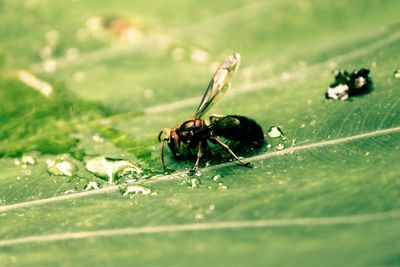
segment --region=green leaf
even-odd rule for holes
[[[142,3],[78,1],[67,3],[27,1],[5,1],[0,4],[0,14],[2,18],[0,54],[0,266],[116,266],[189,266],[264,266],[269,265],[334,266],[399,265],[400,184],[398,159],[400,154],[400,80],[392,75],[400,63],[400,37],[397,1],[321,1],[317,2],[285,0],[264,2],[213,1],[154,1]],[[242,167],[221,149],[211,144],[202,161],[199,176],[190,177],[186,175],[195,160],[175,160],[168,149],[164,152],[169,174],[162,171],[157,135],[162,128],[172,128],[192,116],[217,64],[233,52],[241,53],[242,62],[225,97],[212,109],[212,113],[245,115],[256,120],[266,133],[273,125],[283,130],[284,137],[271,138],[266,134],[266,142],[262,147],[250,149],[234,143],[228,143],[238,154],[255,165],[252,169]],[[345,101],[326,101],[323,94],[333,81],[335,69],[353,69],[370,68],[373,85],[372,93]],[[90,159],[103,157],[134,162],[144,171],[133,185],[121,179],[112,185],[85,168]],[[20,78],[21,68],[54,88],[50,96],[42,95],[35,84]],[[122,196],[128,186],[137,186],[144,194]],[[88,184],[98,185],[100,189],[85,190]]]

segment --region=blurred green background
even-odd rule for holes
[[[273,0],[269,1],[92,1],[0,0],[0,266],[112,266],[116,265],[175,266],[250,266],[281,265],[311,266],[400,265],[399,206],[400,80],[392,74],[400,67],[400,3],[394,0],[316,1]],[[241,65],[226,96],[213,108],[212,113],[245,115],[255,119],[266,133],[271,126],[279,126],[285,134],[285,139],[266,137],[266,145],[255,152],[237,148],[241,157],[260,156],[252,170],[228,163],[229,157],[214,147],[212,156],[203,160],[200,165],[217,166],[203,169],[194,182],[184,174],[194,161],[175,161],[167,150],[166,157],[169,170],[178,174],[140,180],[139,184],[152,190],[153,195],[125,197],[117,191],[121,185],[111,186],[85,169],[85,163],[94,157],[103,156],[136,161],[149,175],[162,174],[159,143],[156,138],[160,129],[177,125],[192,116],[214,70],[222,60],[233,52],[241,53]],[[333,70],[342,68],[350,71],[363,67],[370,69],[374,88],[370,94],[347,101],[326,101],[323,95],[333,79]],[[100,230],[149,227],[153,230],[165,225],[174,225],[176,229],[153,233],[98,236]],[[48,161],[69,161],[75,167],[72,176],[49,175]],[[101,194],[87,194],[84,188],[91,181],[99,184]],[[75,240],[68,238],[68,234],[86,231],[94,236]],[[38,242],[38,237],[53,234],[62,238],[58,241]],[[6,240],[30,237],[24,243],[12,245]],[[35,164],[24,163],[23,156],[33,156]],[[239,227],[217,227],[219,222],[228,222]],[[59,199],[67,193],[76,194],[76,198]],[[242,221],[250,221],[250,227],[240,227]],[[50,200],[34,206],[31,201]]]

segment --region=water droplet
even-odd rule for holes
[[[284,135],[282,131],[279,127],[275,126],[274,126],[270,128],[268,132],[268,136],[272,138],[283,137]]]
[[[394,77],[400,79],[400,69],[397,69],[394,73]]]
[[[144,195],[148,195],[152,193],[152,191],[148,188],[142,186],[136,185],[134,186],[127,186],[122,192],[124,197],[125,196],[137,195],[139,194]]]
[[[124,181],[128,184],[132,184],[138,181],[138,179],[127,179]]]
[[[205,216],[203,213],[199,212],[195,214],[195,219],[198,220],[202,220],[206,217]]]
[[[15,159],[14,162],[15,165],[18,166],[22,163],[20,161],[19,159]]]
[[[42,64],[42,68],[45,72],[50,73],[54,73],[57,69],[58,65],[57,67],[57,61],[53,59],[46,59]]]
[[[75,165],[68,161],[64,160],[61,161],[51,160],[50,159],[46,161],[47,165],[47,171],[50,175],[61,176],[72,176],[75,171],[77,171],[77,167]]]
[[[24,156],[21,158],[21,162],[24,164],[35,165],[36,163],[36,161],[33,156],[27,155],[25,156]]]
[[[196,178],[193,178],[188,181],[189,187],[190,188],[196,188],[200,186],[200,180]]]
[[[272,146],[272,144],[268,144],[267,147],[269,150]]]
[[[217,180],[221,179],[221,175],[217,174],[219,175],[212,176],[214,177],[212,179],[215,181],[219,181]]]
[[[97,190],[99,189],[99,185],[98,183],[94,181],[90,181],[84,188],[85,191],[92,190]]]
[[[98,134],[96,134],[92,136],[92,140],[98,143],[103,143],[104,141],[104,139]]]
[[[229,189],[227,188],[229,187],[221,182],[217,184],[219,185],[218,186],[217,190],[222,191]]]
[[[136,163],[130,160],[124,160],[112,159],[104,157],[98,157],[90,160],[86,163],[86,169],[94,174],[98,177],[107,180],[110,184],[123,178],[126,182],[126,180],[138,180],[143,171],[138,167]]]
[[[282,150],[286,147],[284,145],[280,143],[281,144],[276,145],[276,149],[281,150]]]
[[[195,172],[195,174],[198,178],[199,177],[202,175],[201,170],[200,172],[199,170]]]

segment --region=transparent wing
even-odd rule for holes
[[[238,69],[240,61],[240,56],[238,53],[234,53],[223,61],[217,69],[213,76],[199,105],[195,114],[195,118],[199,118],[203,116],[211,107],[214,104],[223,96],[226,91],[230,86],[230,81],[232,77],[234,72]]]

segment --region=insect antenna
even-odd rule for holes
[[[161,142],[162,141],[161,138],[162,134],[165,134],[165,129],[164,129],[160,131],[158,137],[158,141]]]

